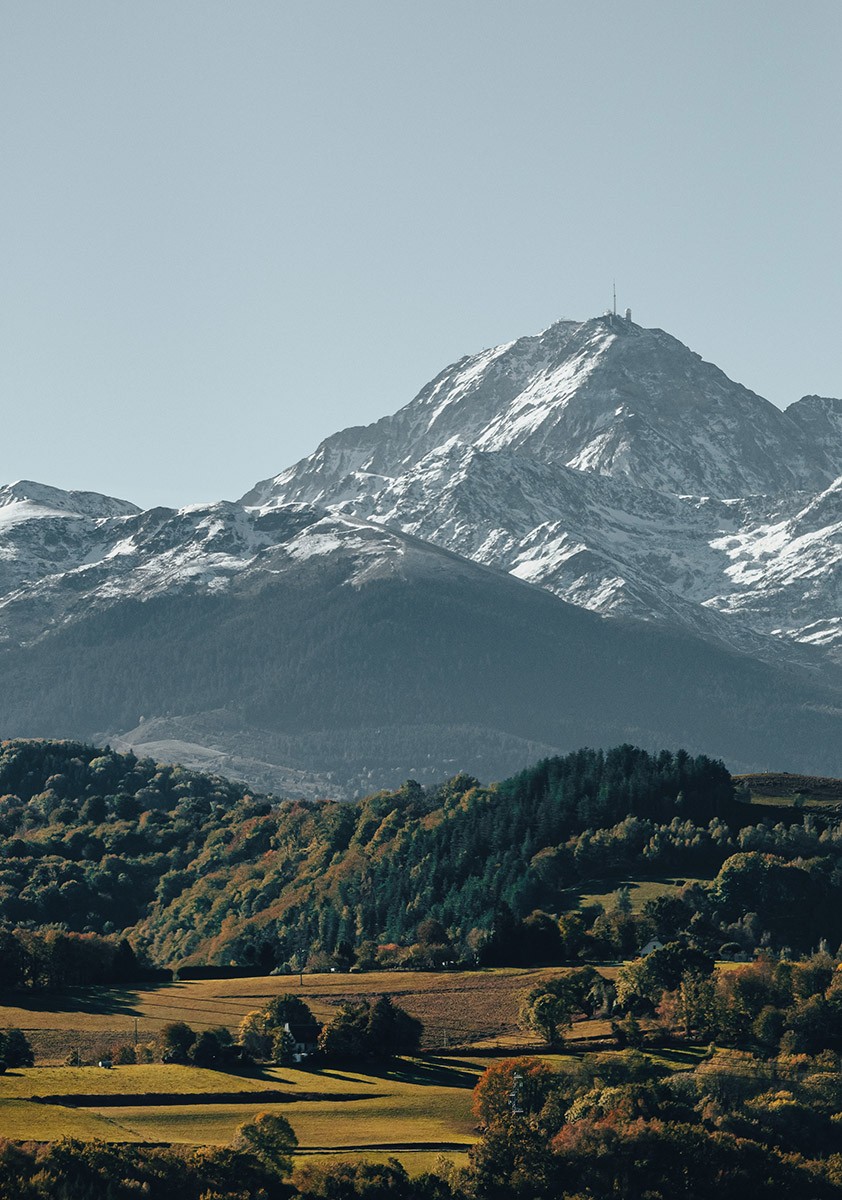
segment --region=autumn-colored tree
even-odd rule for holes
[[[519,1009],[519,1023],[527,1030],[538,1033],[549,1045],[555,1047],[559,1045],[562,1039],[561,1031],[572,1024],[574,1007],[574,1001],[571,995],[558,994],[542,988],[532,990]]]
[[[479,1079],[473,1091],[472,1110],[479,1123],[487,1127],[501,1126],[509,1129],[513,1119],[527,1119],[540,1112],[552,1088],[555,1077],[550,1067],[542,1059],[531,1057],[502,1059],[488,1068]]]
[[[719,1011],[717,1040],[732,1045],[740,1045],[751,1041],[753,1023],[765,1007],[788,1007],[792,1001],[791,970],[789,964],[781,971],[783,965],[763,960],[739,966],[734,969],[719,973],[716,980]]]
[[[252,1056],[261,1059],[270,1059],[283,1065],[291,1065],[295,1041],[294,1032],[296,1028],[312,1031],[314,1042],[319,1028],[311,1009],[303,1000],[291,993],[273,998],[262,1010],[253,1010],[244,1017],[239,1027],[238,1038],[240,1046]],[[292,1029],[292,1033],[287,1030],[287,1024]]]
[[[238,1035],[239,1044],[256,1058],[262,1059],[268,1058],[272,1047],[272,1038],[267,1029],[264,1010],[252,1010],[244,1016],[239,1026]]]
[[[677,989],[664,993],[657,1007],[658,1015],[663,1025],[670,1031],[680,1031],[687,1037],[695,1036],[703,1040],[710,1040],[716,1037],[720,1027],[720,1005],[714,980],[710,977],[701,976],[692,971],[681,977]]]

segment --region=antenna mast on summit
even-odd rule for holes
[[[616,281],[614,281],[613,286],[613,316],[616,317],[617,313],[616,285]]]

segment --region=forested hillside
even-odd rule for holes
[[[460,770],[497,780],[544,754],[561,754],[583,745],[687,746],[693,752],[713,752],[735,770],[777,769],[842,774],[842,675],[801,648],[795,657],[775,644],[765,660],[712,637],[643,620],[605,619],[498,570],[484,567],[383,525],[286,507],[259,515],[213,506],[207,511],[145,513],[110,533],[121,547],[130,533],[135,553],[114,553],[95,570],[49,575],[35,598],[22,591],[0,607],[0,728],[9,736],[121,742],[161,761],[191,761],[199,770],[225,754],[225,769],[261,791],[351,800],[414,777],[427,788]],[[263,547],[253,558],[231,557],[244,530]],[[216,588],[198,586],[221,555],[228,565]],[[169,576],[172,554],[196,572],[177,585]]]
[[[137,969],[136,961],[169,966],[204,963],[256,967],[440,966],[445,963],[573,962],[632,954],[652,936],[667,940],[683,934],[712,952],[726,942],[747,953],[761,945],[809,950],[825,938],[835,946],[842,937],[842,823],[793,809],[786,824],[759,823],[751,807],[735,799],[733,782],[721,763],[681,752],[652,755],[629,746],[552,758],[496,785],[484,786],[464,774],[427,790],[413,781],[355,803],[272,801],[222,779],[75,742],[3,742],[0,763],[0,910],[7,947],[2,963],[8,985],[55,986]],[[709,886],[691,882],[632,911],[621,883],[630,876],[665,875],[712,881]],[[585,884],[617,891],[613,904],[578,906],[578,897]]]

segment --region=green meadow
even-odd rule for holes
[[[401,1061],[384,1073],[274,1068],[248,1076],[178,1065],[146,1065],[111,1067],[62,1067],[18,1069],[0,1078],[0,1130],[7,1137],[46,1140],[67,1136],[123,1141],[207,1144],[231,1143],[240,1124],[262,1111],[285,1115],[296,1132],[302,1152],[340,1150],[437,1153],[466,1151],[475,1137],[471,1106],[472,1089],[483,1067],[482,1059],[460,1062],[429,1058]]]

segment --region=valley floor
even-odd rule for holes
[[[472,1089],[483,1070],[500,1054],[531,1050],[516,1022],[521,996],[541,980],[559,976],[559,968],[537,968],[445,973],[391,972],[294,976],[192,981],[135,988],[82,988],[59,994],[5,996],[0,1008],[0,1027],[21,1027],[34,1048],[39,1067],[12,1070],[0,1077],[0,1135],[14,1139],[50,1140],[64,1136],[119,1142],[228,1144],[241,1124],[260,1110],[282,1114],[292,1123],[303,1155],[397,1155],[411,1171],[429,1169],[439,1153],[460,1162],[477,1135],[471,1109]],[[244,1015],[288,991],[306,1000],[321,1021],[329,1020],[344,1000],[387,992],[424,1023],[427,1054],[384,1071],[271,1068],[236,1074],[190,1066],[151,1064],[111,1067],[61,1065],[73,1052],[91,1063],[120,1044],[149,1041],[168,1022],[183,1020],[199,1031],[224,1025],[235,1031]],[[572,1048],[600,1042],[608,1031],[606,1021],[577,1022]]]

